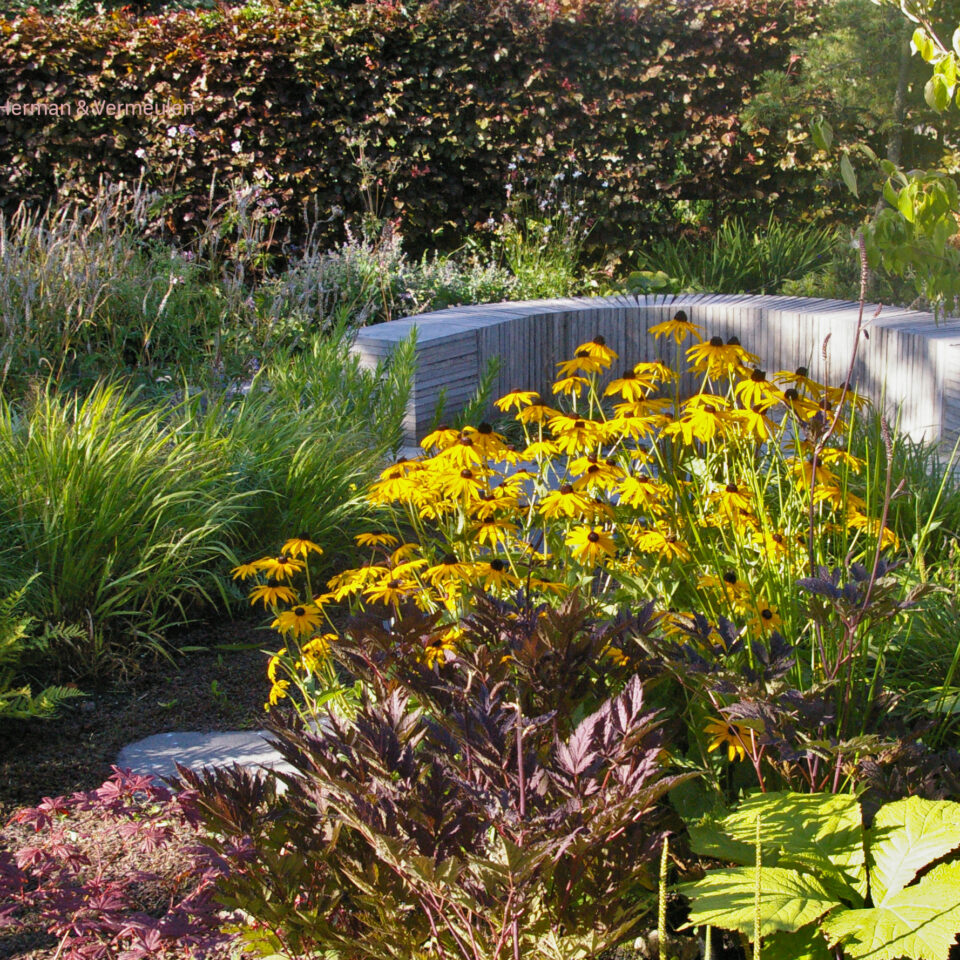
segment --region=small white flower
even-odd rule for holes
[[[240,153],[241,148],[240,141],[236,140],[231,143],[231,149],[234,154]]]
[[[170,126],[167,130],[167,135],[170,139],[177,135],[177,126]]]
[[[144,161],[147,157],[147,154],[144,148],[138,148],[135,152],[135,156]]]
[[[572,174],[572,176],[574,179],[578,178],[582,175],[582,171],[578,170],[574,170]]]
[[[507,170],[511,171],[516,170],[517,166],[516,163],[510,162],[507,166]]]
[[[607,188],[609,185],[608,181],[604,180],[602,183],[602,187]]]

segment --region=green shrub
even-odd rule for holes
[[[304,201],[360,214],[363,178],[346,146],[365,137],[373,179],[382,178],[387,206],[377,214],[401,217],[401,230],[417,254],[472,229],[505,209],[504,184],[510,160],[555,171],[570,154],[580,157],[586,211],[599,222],[594,238],[610,246],[636,230],[656,231],[666,205],[683,198],[731,203],[752,195],[775,168],[777,153],[760,132],[744,137],[736,117],[762,70],[783,64],[788,38],[809,26],[808,8],[760,6],[743,0],[704,0],[656,5],[579,0],[557,14],[546,5],[514,0],[492,6],[448,0],[430,3],[326,5],[278,2],[139,17],[116,11],[81,20],[30,13],[0,25],[0,83],[17,105],[55,101],[73,107],[71,116],[0,116],[0,168],[6,171],[6,195],[33,203],[73,192],[92,196],[101,177],[132,182],[144,167],[149,185],[178,196],[166,212],[175,234],[188,235],[210,210],[210,185],[256,175],[280,209],[280,220],[298,230]],[[107,115],[106,104],[141,105],[186,104],[186,114]],[[330,222],[326,246],[339,235],[339,223]]]

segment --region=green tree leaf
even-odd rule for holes
[[[841,156],[840,163],[840,170],[842,179],[849,190],[853,193],[855,197],[859,198],[858,188],[856,175],[850,161],[849,156],[846,152]]]
[[[872,960],[898,960],[904,956],[915,960],[946,960],[960,928],[960,864],[944,864],[934,870],[919,883],[886,898],[882,906],[869,909],[839,911],[828,916],[821,926],[832,944],[841,944],[844,952],[855,960],[868,957]]]
[[[856,797],[848,795],[833,795],[772,792],[751,796],[723,821],[723,828],[736,840],[751,844],[755,833],[756,818],[760,815],[764,845],[779,846],[782,852],[779,865],[815,869],[824,879],[836,881],[860,905],[868,892],[861,813]]]
[[[960,803],[928,800],[916,796],[884,805],[878,812],[868,836],[871,862],[871,897],[875,905],[883,906],[912,881],[918,870],[960,846]]]
[[[761,935],[766,936],[777,931],[795,931],[821,917],[837,905],[837,901],[816,877],[773,866],[761,870]],[[754,898],[755,868],[739,867],[708,872],[703,879],[677,888],[691,899],[691,905],[688,926],[712,925],[749,934],[753,933],[755,909]]]
[[[794,932],[778,931],[765,939],[763,943],[763,955],[766,960],[834,960],[818,924],[811,923]]]

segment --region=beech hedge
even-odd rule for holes
[[[58,195],[90,196],[101,178],[132,180],[140,176],[174,199],[166,223],[178,236],[189,232],[235,178],[264,182],[285,221],[301,221],[303,203],[352,213],[362,211],[361,173],[349,145],[364,137],[372,172],[366,197],[384,196],[382,215],[396,217],[412,249],[441,245],[504,211],[511,177],[519,190],[523,170],[579,170],[575,188],[583,209],[598,222],[593,237],[606,245],[653,230],[667,200],[711,199],[722,209],[746,197],[775,197],[783,183],[774,136],[764,129],[747,136],[737,117],[764,70],[783,67],[791,38],[816,18],[812,3],[758,0],[579,0],[542,3],[531,0],[442,0],[426,4],[393,0],[338,6],[296,0],[141,16],[127,8],[83,19],[27,13],[0,23],[0,208],[8,212],[21,201],[44,203]]]

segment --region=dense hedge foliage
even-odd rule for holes
[[[4,169],[3,204],[49,199],[57,191],[91,193],[100,177],[133,179],[145,167],[149,184],[178,195],[167,224],[180,235],[201,218],[211,187],[239,176],[268,183],[282,220],[296,222],[303,201],[315,201],[322,214],[337,206],[349,213],[380,196],[386,201],[379,213],[399,217],[414,248],[434,245],[503,212],[510,178],[520,191],[525,170],[568,171],[566,182],[599,224],[593,235],[603,245],[656,225],[660,202],[678,198],[720,200],[776,195],[780,175],[765,129],[744,138],[737,117],[762,71],[783,65],[790,39],[810,23],[811,5],[737,0],[674,0],[650,5],[592,0],[549,6],[514,0],[485,5],[449,0],[418,6],[387,2],[325,7],[298,1],[139,17],[120,10],[85,19],[27,14],[0,24],[0,81],[8,105],[55,104],[70,107],[67,116],[0,114],[0,169]],[[134,111],[147,103],[192,105],[194,113],[139,115]],[[365,191],[351,144],[365,138],[369,165]]]

